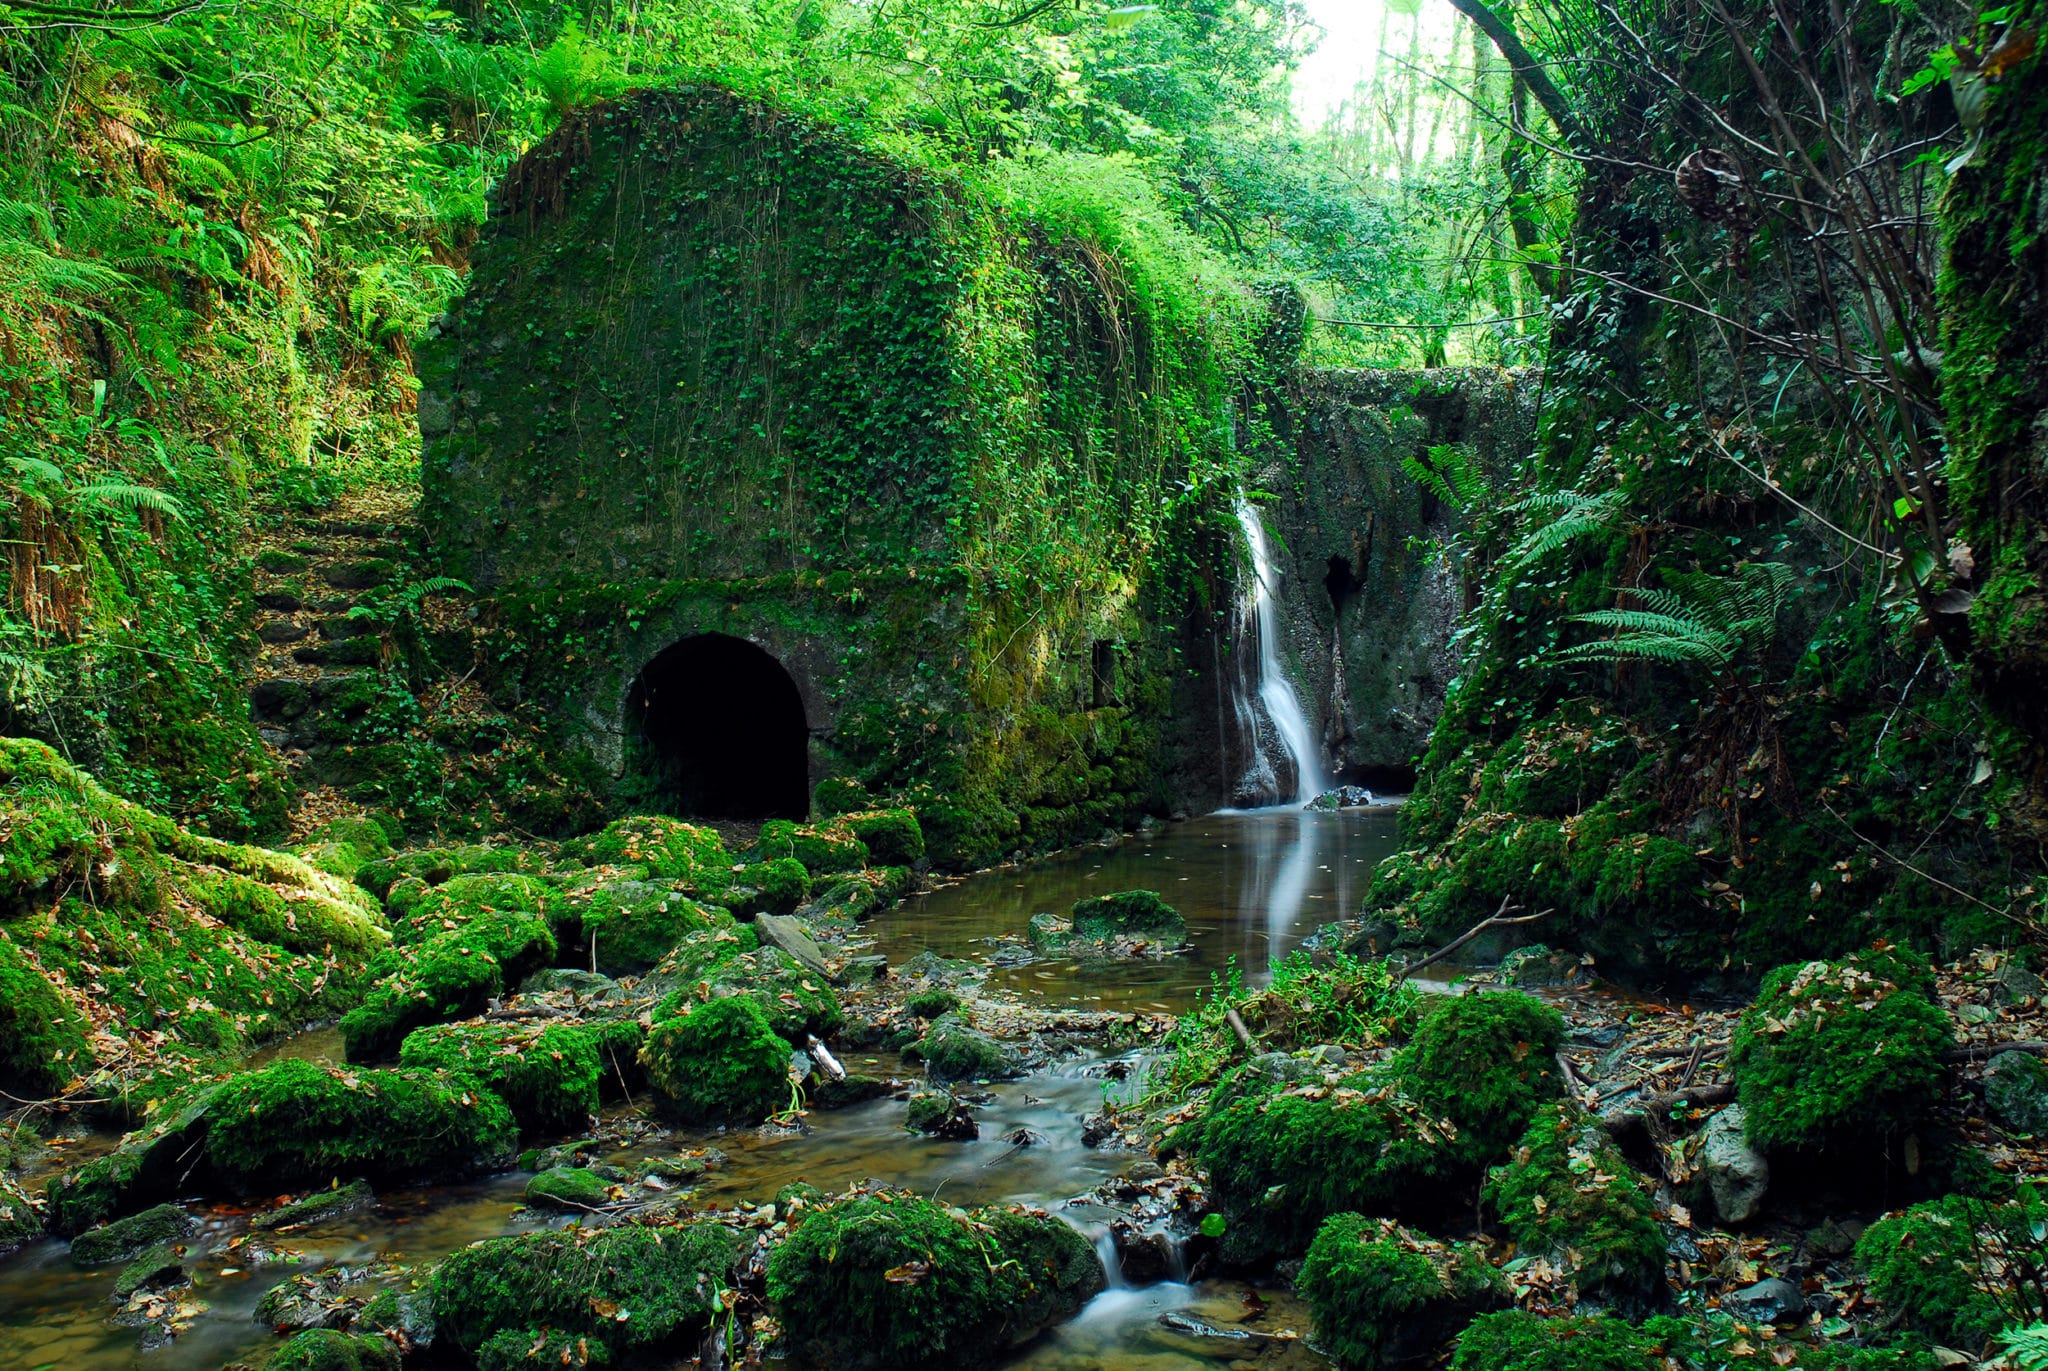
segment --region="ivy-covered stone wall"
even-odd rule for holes
[[[963,861],[1073,841],[1177,803],[1168,775],[1184,761],[1173,698],[1190,694],[1183,639],[1214,590],[1191,550],[1212,533],[1232,482],[1231,389],[1264,362],[1254,344],[1263,304],[1229,290],[1197,300],[1112,242],[1114,223],[991,203],[986,189],[891,159],[831,128],[712,87],[639,93],[580,112],[507,174],[466,295],[420,351],[423,523],[441,570],[481,592],[476,649],[499,697],[543,707],[563,755],[581,755],[623,800],[633,798],[627,698],[638,670],[673,641],[711,631],[755,642],[788,669],[806,706],[813,783],[835,776],[956,813]]]

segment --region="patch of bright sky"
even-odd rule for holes
[[[1390,6],[1383,0],[1302,0],[1303,8],[1324,33],[1316,49],[1300,62],[1293,80],[1294,108],[1304,130],[1319,130],[1330,115],[1351,96],[1356,85],[1370,80],[1383,48],[1405,59],[1416,24],[1421,25],[1420,44],[1422,54],[1444,54],[1451,44],[1457,13],[1446,0],[1426,0]],[[1425,55],[1424,65],[1433,65]]]

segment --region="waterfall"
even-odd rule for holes
[[[1279,769],[1265,751],[1262,730],[1258,729],[1249,702],[1241,697],[1236,701],[1239,717],[1254,748],[1253,776],[1246,779],[1251,786],[1274,802],[1311,800],[1329,788],[1320,765],[1313,734],[1298,695],[1285,673],[1281,652],[1282,631],[1275,583],[1276,577],[1263,524],[1249,502],[1240,496],[1235,509],[1252,557],[1254,576],[1251,598],[1252,618],[1259,644],[1257,697],[1271,728],[1293,768],[1295,783],[1292,797],[1282,796]]]

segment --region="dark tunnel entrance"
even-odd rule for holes
[[[808,729],[803,703],[794,681],[773,656],[749,642],[725,635],[707,634],[681,640],[654,657],[635,680],[628,701],[628,726],[634,745],[637,777],[663,809],[685,816],[734,819],[805,818],[809,810]]]

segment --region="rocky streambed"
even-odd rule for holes
[[[271,1049],[240,1073],[167,1092],[117,1148],[86,1106],[15,1122],[14,1214],[55,1231],[0,1260],[0,1367],[724,1365],[1272,1366],[1962,1365],[1987,1353],[2033,1228],[2024,1184],[2042,1172],[2041,987],[2003,953],[1981,953],[1936,970],[1889,950],[1787,974],[1753,1007],[1620,995],[1582,957],[1530,947],[1484,972],[1438,964],[1404,980],[1339,923],[1392,835],[1378,815],[1219,816],[936,889],[847,849],[851,828],[768,834],[788,855],[752,852],[713,878],[704,837],[653,821],[626,822],[571,853],[415,854],[368,863],[358,879],[386,902],[401,942],[350,1019]],[[1185,923],[1104,930],[1100,895],[1157,891]],[[486,957],[519,980],[468,1002],[471,963]],[[870,830],[879,848],[906,840],[894,823]],[[1032,914],[1062,925],[1033,942]]]

